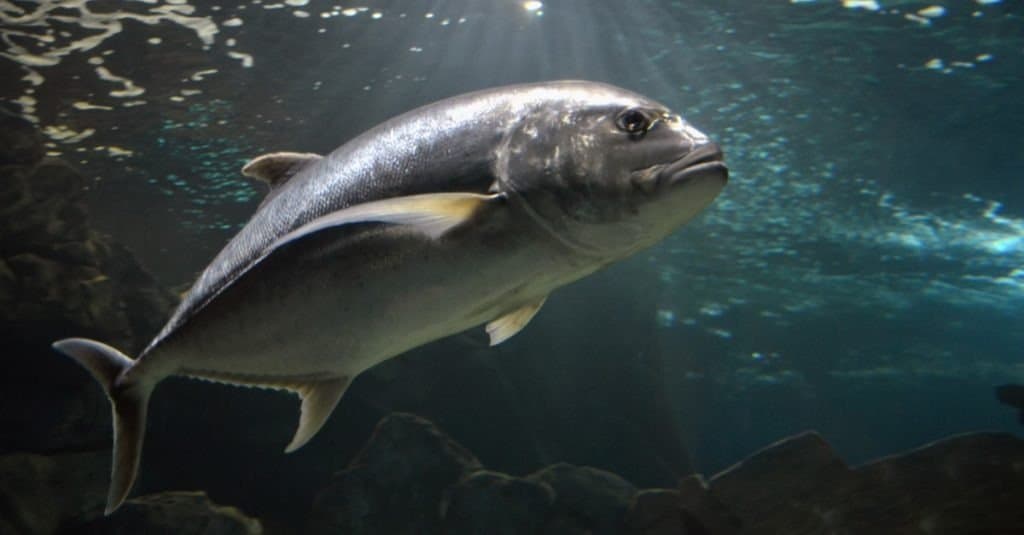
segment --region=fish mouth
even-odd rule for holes
[[[677,160],[665,166],[659,173],[658,182],[672,186],[683,185],[704,178],[713,178],[725,182],[728,178],[728,168],[724,161],[724,155],[720,147],[715,143],[709,142],[692,150]]]

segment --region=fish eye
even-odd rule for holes
[[[636,137],[642,137],[651,126],[651,122],[646,113],[636,109],[628,109],[619,115],[617,122],[618,128],[624,132]]]

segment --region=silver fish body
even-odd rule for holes
[[[479,325],[546,296],[553,289],[596,269],[588,265],[576,265],[559,252],[559,245],[526,223],[504,199],[496,198],[495,205],[475,217],[482,219],[489,215],[498,220],[471,222],[438,240],[400,226],[369,223],[360,228],[339,228],[288,245],[287,250],[259,262],[142,358],[155,361],[166,358],[170,373],[227,379],[240,370],[253,376],[268,376],[280,381],[300,381],[331,377],[352,377],[383,360],[430,341]]]
[[[378,363],[420,345],[485,323],[493,345],[522,330],[553,290],[659,241],[705,208],[723,188],[728,174],[717,146],[662,105],[637,94],[605,84],[569,81],[503,87],[464,95],[419,108],[373,128],[326,156],[278,152],[252,160],[242,172],[271,183],[270,193],[247,224],[205,270],[158,336],[135,361],[100,342],[80,338],[58,341],[54,346],[84,366],[104,386],[113,405],[115,428],[114,460],[107,513],[114,511],[126,498],[137,473],[149,396],[156,384],[170,375],[184,375],[235,384],[290,389],[303,398],[299,426],[286,452],[299,448],[318,432],[354,377]]]

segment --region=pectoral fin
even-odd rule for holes
[[[538,301],[519,308],[496,319],[488,323],[485,328],[490,338],[490,345],[494,346],[512,337],[524,328],[540,309],[546,300],[546,296]]]
[[[276,187],[284,183],[289,179],[299,170],[310,162],[323,158],[319,155],[311,153],[277,152],[259,156],[247,163],[242,169],[243,175],[266,182],[272,187]]]
[[[353,206],[317,218],[280,238],[270,247],[271,251],[293,241],[326,229],[351,224],[373,222],[397,224],[410,226],[432,238],[438,238],[449,230],[471,219],[479,210],[488,205],[500,202],[505,198],[501,194],[484,195],[472,193],[438,193],[416,195],[379,200]]]
[[[292,440],[285,449],[285,453],[291,453],[306,444],[322,427],[338,403],[350,382],[349,378],[341,378],[331,380],[293,386],[288,388],[298,393],[302,400],[300,420],[298,428]]]

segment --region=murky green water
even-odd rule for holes
[[[900,451],[955,433],[986,428],[1021,433],[1014,410],[995,401],[993,386],[1024,381],[1024,6],[1017,0],[873,1],[718,1],[562,2],[384,1],[355,5],[301,0],[236,2],[67,0],[60,2],[0,2],[0,95],[5,109],[31,120],[44,135],[46,155],[65,160],[82,174],[90,224],[133,253],[161,287],[184,288],[256,210],[265,189],[237,172],[248,159],[275,150],[325,153],[389,117],[441,98],[495,85],[555,79],[588,79],[613,83],[664,102],[723,145],[731,171],[730,184],[705,214],[658,246],[553,295],[531,326],[509,343],[489,351],[475,334],[462,335],[413,351],[358,380],[307,457],[298,461],[278,455],[292,429],[295,406],[285,395],[174,381],[154,396],[141,489],[204,488],[251,511],[271,507],[300,511],[318,483],[347,464],[379,417],[397,409],[428,416],[493,469],[522,474],[558,460],[610,469],[642,486],[666,485],[690,469],[712,474],[776,439],[815,428],[852,464]]]

